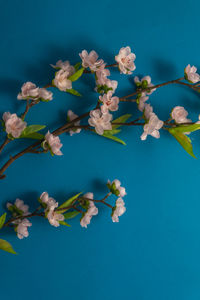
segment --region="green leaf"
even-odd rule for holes
[[[173,129],[177,131],[185,133],[183,132],[193,132],[199,130],[200,130],[200,124],[192,124],[190,125],[184,125],[178,126],[174,128]]]
[[[67,89],[66,92],[71,94],[77,96],[81,97],[82,95],[77,91],[73,89]]]
[[[28,126],[25,128],[20,136],[20,138],[26,138],[26,137],[31,135],[32,134],[37,132],[45,128],[47,126],[43,125],[31,125],[29,126]]]
[[[126,145],[126,143],[124,141],[113,135],[112,134],[104,133],[102,136],[109,139],[113,140],[124,145]]]
[[[84,71],[84,68],[83,67],[81,68],[74,73],[74,74],[67,78],[73,82],[78,80],[82,75]]]
[[[63,213],[69,209],[68,207],[72,205],[75,200],[83,193],[81,192],[68,199],[58,207],[59,211],[59,213]],[[60,210],[60,208],[65,208],[62,210]]]
[[[180,144],[185,150],[188,154],[195,158],[196,158],[193,152],[193,149],[192,144],[190,138],[183,133],[177,130],[175,129],[177,128],[172,128],[168,129],[168,130],[173,137],[174,135],[174,137]]]
[[[115,135],[120,132],[121,132],[121,129],[114,129],[110,130],[104,130],[104,134],[108,134]]]
[[[81,62],[79,62],[75,64],[74,67],[77,72],[80,66],[81,66]]]
[[[0,249],[13,254],[17,254],[16,253],[9,242],[5,241],[7,240],[0,239]]]
[[[113,123],[124,123],[133,115],[129,114],[124,114],[126,115],[123,115],[120,117],[116,119],[112,122],[112,128],[115,129],[121,126],[122,125],[113,125]]]
[[[71,219],[77,216],[80,212],[76,211],[72,211],[72,212],[65,213],[64,215],[65,219]]]
[[[67,223],[68,222],[60,221],[59,221],[59,224],[70,227],[72,226]]]
[[[27,139],[31,138],[29,139],[43,140],[44,139],[44,135],[41,134],[36,132],[37,133],[34,133],[27,135],[21,138],[29,138]]]
[[[7,213],[4,213],[0,218],[0,230],[2,228],[5,222]]]

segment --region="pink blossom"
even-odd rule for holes
[[[103,105],[101,106],[101,110],[103,114],[107,113],[109,110],[112,111],[117,111],[118,109],[119,98],[115,96],[116,97],[112,97],[112,91],[110,91],[106,94],[103,94],[105,95],[99,97],[99,99],[102,103]]]
[[[106,64],[102,64],[97,70],[96,73],[97,79],[96,81],[97,85],[105,85],[107,81],[107,76],[110,76],[110,72],[109,69],[105,68]]]
[[[192,66],[189,64],[188,64],[184,71],[185,73],[185,77],[188,81],[192,83],[196,83],[200,81],[200,76],[197,72],[196,74],[197,68],[194,66],[190,67]]]
[[[5,123],[5,129],[7,133],[12,135],[13,138],[19,138],[24,129],[26,128],[27,124],[26,122],[25,122],[15,114],[10,114],[10,112],[5,112],[3,115],[3,119]]]
[[[113,209],[112,216],[112,221],[115,222],[119,222],[119,216],[123,215],[126,211],[125,203],[124,202],[122,198],[118,198],[116,201],[115,208]]]
[[[84,50],[78,55],[81,57],[82,61],[82,65],[84,68],[88,68],[89,67],[91,71],[97,71],[100,66],[105,62],[101,59],[98,60],[98,54],[93,50],[88,54],[89,53],[85,50]]]
[[[119,68],[121,72],[121,73],[128,74],[132,74],[131,70],[132,71],[134,71],[136,67],[135,66],[134,61],[136,57],[134,53],[131,53],[131,51],[130,47],[127,46],[120,49],[119,54],[116,56],[115,57],[116,62],[119,64]]]
[[[17,99],[20,100],[30,99],[34,100],[38,99],[39,92],[39,88],[33,83],[31,82],[28,82],[24,83],[21,89],[21,93],[18,94]]]
[[[48,150],[48,146],[49,147],[53,154],[58,155],[63,155],[63,154],[60,150],[60,148],[64,145],[62,145],[58,136],[55,136],[48,131],[46,135],[45,136],[45,140],[43,144],[44,149],[47,150]]]
[[[174,119],[176,123],[187,123],[192,121],[188,119],[187,120],[188,112],[183,108],[185,107],[179,106],[177,106],[172,110],[171,115],[172,119]]]
[[[100,109],[95,109],[97,110],[92,110],[90,113],[90,117],[88,121],[89,125],[93,127],[95,127],[95,130],[98,134],[102,135],[104,132],[104,130],[111,130],[112,128],[111,119],[112,121],[112,115],[108,113],[103,114]]]
[[[72,110],[68,110],[67,117],[68,115],[68,120],[71,121],[77,118],[79,116],[77,115],[75,113],[74,114]],[[76,133],[80,133],[81,132],[81,128],[77,128],[79,129],[74,129],[69,131],[70,136],[71,136]],[[78,121],[74,123],[75,126],[79,126],[80,125],[80,121]]]

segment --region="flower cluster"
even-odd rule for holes
[[[55,77],[52,82],[53,86],[55,86],[61,91],[65,91],[72,88],[72,81],[68,78],[75,73],[75,68],[71,65],[70,65],[69,61],[62,62],[64,61],[59,60],[54,67],[54,65],[50,65],[56,69],[58,69],[60,70],[56,72]]]
[[[185,69],[185,79],[192,83],[196,83],[200,81],[200,76],[197,72],[197,68],[194,66],[191,67],[191,66],[189,63]]]
[[[54,155],[52,154],[59,155],[63,155],[63,154],[60,150],[60,148],[64,145],[62,145],[58,136],[55,136],[48,131],[45,136],[45,139],[42,146],[43,146],[44,150],[50,150],[51,154]]]
[[[5,129],[5,130],[9,136],[10,134],[12,138],[19,138],[25,128],[26,128],[27,124],[26,122],[25,122],[19,117],[14,113],[15,114],[11,114],[10,112],[6,112],[3,114],[3,118]]]
[[[88,199],[88,203],[86,212],[83,214],[81,219],[80,224],[81,226],[87,228],[87,225],[89,225],[91,221],[93,215],[94,216],[98,214],[98,208],[97,208],[92,200],[94,199],[94,197],[93,193],[89,193],[91,192],[84,194],[84,196],[83,197]]]
[[[45,88],[41,88],[37,87],[34,83],[30,82],[25,82],[27,83],[24,83],[21,89],[21,91],[18,95],[17,98],[19,100],[30,100],[28,99],[35,101],[41,100],[42,101],[49,101],[53,99],[53,93],[49,91]]]

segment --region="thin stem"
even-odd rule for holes
[[[0,147],[0,155],[1,153],[4,148],[11,140],[7,137],[6,138]]]

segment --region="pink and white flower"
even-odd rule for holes
[[[51,101],[53,98],[53,93],[44,88],[40,88],[39,91],[39,93],[38,98],[39,98],[45,101]]]
[[[125,197],[123,196],[127,195],[126,190],[125,188],[121,186],[121,182],[117,179],[115,179],[115,180],[111,182],[112,181],[108,180],[107,185],[110,188],[111,192],[120,197]],[[113,190],[113,186],[114,184],[114,188]]]
[[[138,109],[143,112],[145,107],[145,102],[150,98],[144,93],[142,93],[138,100],[139,101],[138,105]]]
[[[51,64],[52,67],[56,69],[61,69],[65,71],[67,71],[71,74],[73,74],[75,71],[74,67],[72,65],[71,66],[69,61],[64,61],[60,60],[56,62],[56,65],[53,65]]]
[[[107,76],[110,76],[110,72],[109,69],[105,68],[106,64],[103,64],[97,69],[96,74],[97,79],[96,81],[97,85],[105,85],[108,79]]]
[[[111,122],[112,118],[112,115],[108,113],[103,114],[100,109],[95,109],[97,110],[92,110],[90,113],[90,117],[88,121],[89,125],[93,127],[95,127],[95,131],[99,134],[102,135],[104,132],[104,130],[112,130],[112,126]]]
[[[117,90],[118,82],[115,80],[113,80],[107,79],[106,83],[105,83],[108,88],[112,88],[112,93],[115,93],[116,88]]]
[[[187,119],[188,113],[184,108],[185,107],[179,106],[177,106],[172,110],[171,115],[172,119],[174,119],[176,123],[180,124],[181,123],[188,123],[192,121],[189,119]]]
[[[55,77],[53,81],[53,85],[55,85],[58,89],[62,91],[67,91],[65,90],[70,89],[72,88],[72,84],[71,80],[68,79],[68,77],[72,75],[72,74],[67,71],[66,71],[62,69],[61,69],[57,72],[56,73]]]
[[[119,53],[116,57],[115,55],[115,59],[119,66],[121,73],[128,74],[132,74],[132,70],[133,72],[136,68],[134,61],[136,57],[134,53],[131,53],[131,51],[130,47],[127,46],[120,49]]]
[[[99,100],[101,101],[103,105],[101,107],[101,111],[103,114],[108,113],[109,109],[111,111],[117,111],[119,107],[118,106],[119,102],[119,98],[116,96],[112,97],[113,93],[112,91],[107,92],[109,93],[102,95],[104,96],[99,96]]]
[[[124,202],[122,198],[118,198],[116,201],[116,203],[112,213],[112,221],[115,222],[119,222],[119,216],[123,215],[126,211],[125,203]]]
[[[51,210],[49,210],[48,214],[47,212],[47,217],[49,222],[52,226],[56,227],[60,226],[60,221],[64,221],[65,217],[64,219],[64,215],[61,214],[56,212],[57,211]]]
[[[150,119],[151,114],[153,113],[153,109],[151,105],[146,103],[144,105],[144,115],[147,120]]]
[[[184,71],[185,75],[185,79],[192,83],[196,83],[200,81],[200,76],[197,72],[196,74],[197,68],[194,66],[190,67],[192,66],[189,64],[188,64]]]
[[[40,201],[45,204],[46,204],[46,211],[49,210],[53,210],[58,207],[58,202],[55,202],[57,201],[53,198],[48,196],[50,195],[46,192],[43,192],[40,197]]]
[[[141,140],[146,140],[147,136],[150,135],[156,138],[159,138],[160,136],[159,129],[163,128],[164,122],[160,120],[159,119],[155,113],[151,112],[149,115],[149,119],[147,123],[144,125],[143,129],[144,131],[142,135],[141,136]]]
[[[149,91],[145,91],[145,94],[149,95],[153,93],[156,89],[157,88],[152,88],[151,87],[155,86],[151,83],[151,78],[150,76],[146,76],[144,77],[140,80],[138,76],[135,76],[134,79],[134,81],[138,87],[149,88],[151,88]]]
[[[61,147],[63,146],[58,136],[55,136],[48,131],[46,135],[45,136],[45,141],[43,143],[43,148],[46,150],[48,150],[50,147],[50,151],[51,150],[53,154],[58,155],[63,155],[63,154],[60,150]]]
[[[68,115],[68,120],[71,121],[77,118],[79,116],[75,114],[72,110],[68,110],[67,117]],[[72,136],[74,134],[79,133],[81,132],[81,128],[77,128],[79,129],[74,129],[69,131],[70,136]],[[78,121],[74,123],[75,126],[79,126],[80,125],[80,121]]]
[[[3,115],[3,120],[5,124],[5,129],[7,133],[7,134],[11,134],[13,138],[19,138],[24,129],[26,128],[27,124],[26,122],[25,122],[15,114],[10,114],[10,112],[5,112]]]
[[[84,50],[78,55],[81,57],[82,61],[82,65],[84,68],[88,68],[89,67],[91,71],[97,71],[100,66],[105,62],[101,59],[98,60],[98,54],[93,50],[89,53],[85,50]]]
[[[22,238],[27,237],[29,236],[28,227],[31,227],[32,225],[32,224],[29,220],[25,218],[26,219],[19,220],[17,221],[18,225],[16,227],[17,235],[19,239],[24,239]]]
[[[39,88],[33,83],[31,82],[27,82],[22,85],[21,92],[18,94],[17,99],[20,100],[30,99],[34,100],[38,99],[39,92]]]
[[[91,221],[93,215],[94,216],[98,214],[98,209],[95,205],[93,201],[89,201],[89,206],[86,212],[81,219],[80,224],[83,227],[87,228],[87,225],[89,225]],[[94,196],[93,193],[86,193],[84,196],[85,198],[93,200]]]

